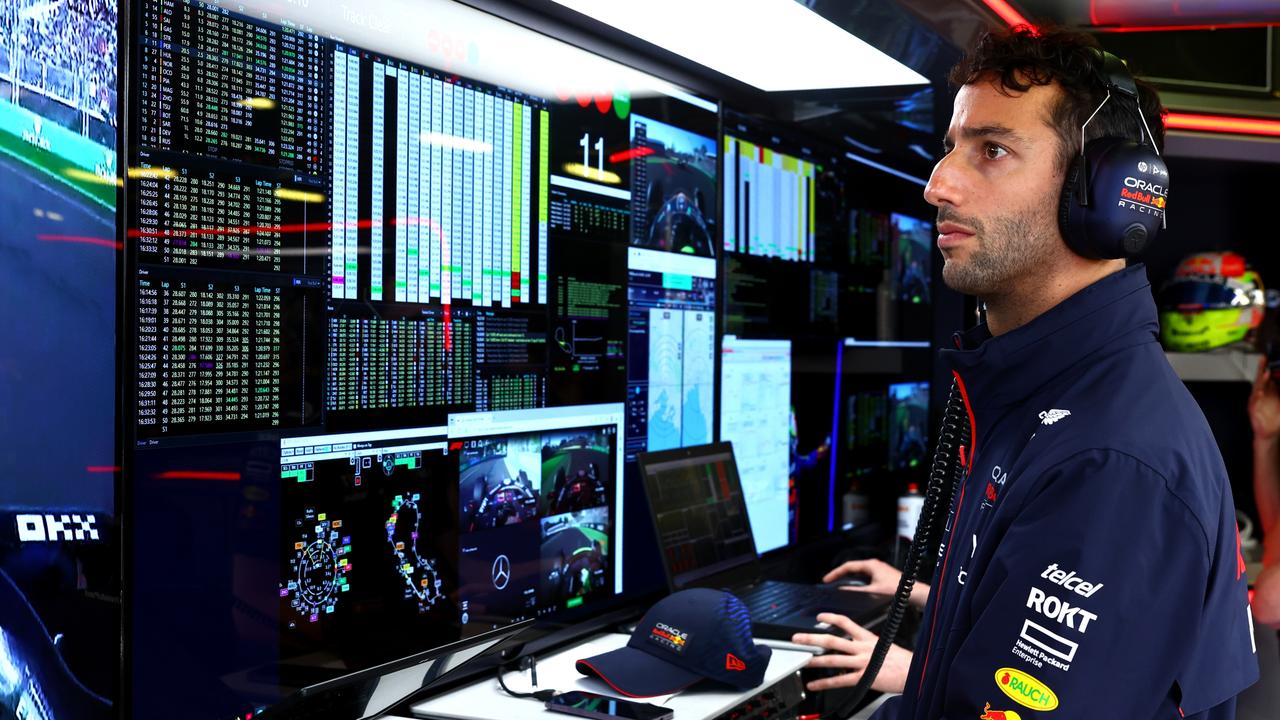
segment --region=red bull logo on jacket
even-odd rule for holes
[[[1021,720],[1019,714],[1013,711],[995,711],[991,710],[990,703],[985,703],[984,711],[978,720]]]

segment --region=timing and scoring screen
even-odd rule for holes
[[[532,617],[600,605],[622,592],[622,464],[648,389],[657,388],[656,423],[640,422],[641,440],[690,444],[710,441],[713,406],[717,105],[660,80],[449,0],[374,0],[360,4],[144,0],[132,6],[133,50],[125,195],[128,362],[125,367],[131,527],[130,713],[145,718],[191,707],[191,717],[241,718],[305,687],[421,653]],[[627,352],[650,342],[662,352]]]
[[[671,584],[678,589],[691,585],[698,580],[754,561],[757,557],[752,538],[752,528],[743,498],[733,454],[726,443],[719,443],[688,450],[649,454],[642,464],[646,493],[654,519],[658,540]]]
[[[794,452],[791,403],[792,349],[790,340],[748,340],[727,334],[722,340],[721,359],[722,387],[738,389],[721,395],[720,441],[732,443],[757,552],[762,554],[786,545],[796,539],[796,510],[790,470]]]

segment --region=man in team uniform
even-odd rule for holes
[[[946,285],[984,301],[987,322],[955,338],[955,348],[940,353],[962,392],[970,440],[959,456],[967,472],[952,504],[919,638],[904,681],[905,651],[891,654],[886,670],[903,692],[876,712],[879,720],[994,718],[1233,718],[1236,694],[1256,680],[1257,668],[1233,499],[1221,456],[1202,413],[1170,366],[1157,341],[1156,311],[1144,266],[1084,255],[1065,238],[1058,212],[1070,169],[1081,154],[1081,140],[1113,137],[1162,146],[1162,109],[1154,92],[1081,34],[1020,28],[986,35],[952,74],[958,89],[943,155],[926,186],[925,197],[936,209]],[[854,671],[824,685],[856,683],[870,643],[862,630],[839,616],[819,616],[851,632],[851,639],[802,635],[796,639],[836,650],[812,664]],[[1128,200],[1163,213],[1167,172],[1134,163]],[[1137,98],[1107,96],[1122,87]]]

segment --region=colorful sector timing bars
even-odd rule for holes
[[[813,163],[730,136],[724,135],[724,211],[725,215],[724,250],[796,261],[814,260],[816,167]]]
[[[371,246],[368,300],[423,303],[463,300],[488,307],[547,302],[547,273],[549,114],[546,109],[375,61],[371,111],[372,145],[388,147],[387,157],[374,152],[372,168]],[[361,225],[359,174],[361,110],[360,62],[371,62],[335,49],[332,199],[334,216],[331,289],[334,299],[361,299],[358,229]],[[384,286],[384,243],[394,243],[394,290],[389,294]]]

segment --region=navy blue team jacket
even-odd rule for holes
[[[905,692],[878,710],[877,720],[1060,718],[1121,719],[1234,718],[1235,696],[1258,679],[1258,671],[1232,495],[1220,453],[1202,413],[1168,363],[1157,342],[1158,324],[1144,267],[1138,264],[1093,284],[1026,325],[994,339],[983,325],[955,338],[959,349],[940,352],[960,382],[973,438],[963,455],[969,471],[953,505]]]

